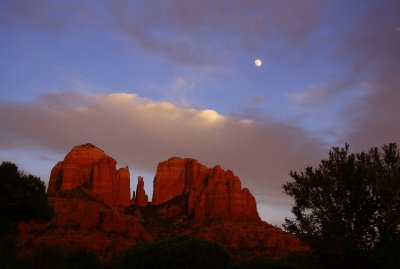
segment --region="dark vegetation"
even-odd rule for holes
[[[18,170],[18,166],[10,162],[3,162],[0,166],[0,211],[2,217],[0,221],[0,233],[7,232],[11,225],[18,221],[26,221],[32,219],[43,220],[45,221],[51,219],[53,213],[52,209],[48,204],[45,184],[37,177],[30,174],[26,175]]]
[[[198,269],[235,269],[266,268],[283,269],[310,268],[308,261],[305,257],[298,255],[292,255],[280,260],[275,260],[268,257],[258,257],[245,261],[233,261],[228,254],[222,245],[211,241],[196,238],[186,235],[179,235],[172,238],[167,238],[154,242],[147,242],[139,244],[134,248],[126,251],[124,255],[119,260],[113,264],[112,268],[117,269],[151,269],[155,268]]]
[[[17,229],[16,225],[18,221],[27,221],[33,219],[41,221],[47,221],[51,219],[53,214],[53,210],[48,204],[45,188],[45,184],[39,178],[29,174],[25,174],[18,170],[18,166],[10,162],[3,162],[0,166],[0,267],[7,268],[13,268],[16,261],[16,241]]]
[[[212,269],[239,269],[262,268],[285,269],[312,268],[305,257],[298,255],[291,255],[281,260],[276,260],[266,257],[256,257],[246,261],[234,262],[222,246],[214,242],[185,235],[180,235],[175,237],[162,239],[155,242],[146,242],[138,244],[134,248],[126,250],[124,254],[107,264],[100,263],[98,257],[93,253],[83,250],[77,250],[73,251],[64,249],[44,246],[38,248],[29,256],[24,257],[14,262],[11,268],[23,269],[27,268],[34,269],[129,269]],[[0,268],[8,268],[4,267],[0,263]]]
[[[292,180],[283,186],[285,192],[296,199],[292,211],[296,217],[292,220],[286,219],[284,225],[287,230],[297,235],[311,246],[314,250],[315,257],[318,263],[325,268],[330,267],[336,268],[343,267],[359,268],[363,267],[384,268],[398,268],[400,261],[400,157],[399,150],[396,144],[384,145],[381,150],[372,147],[367,153],[350,154],[348,145],[343,148],[334,148],[330,151],[328,159],[321,161],[320,165],[316,168],[309,167],[300,173],[294,172],[290,173]]]
[[[156,242],[149,243],[147,242],[139,244],[134,248],[126,252],[121,259],[118,268],[128,269],[133,268],[172,268],[194,268],[222,268],[220,269],[226,268],[229,264],[230,260],[229,256],[223,247],[215,242],[199,239],[184,235],[180,235],[172,238],[163,239]]]
[[[286,219],[284,225],[287,230],[302,238],[313,250],[310,255],[292,254],[278,261],[267,257],[257,257],[243,261],[233,261],[222,246],[217,243],[184,235],[166,238],[153,242],[143,242],[128,250],[109,264],[101,264],[95,254],[82,250],[70,250],[42,247],[33,250],[30,256],[16,258],[17,221],[48,221],[52,216],[52,209],[48,203],[44,183],[37,177],[20,172],[15,164],[4,161],[0,166],[0,268],[56,268],[60,269],[77,268],[113,269],[148,268],[229,268],[233,269],[266,268],[397,268],[400,263],[400,153],[396,144],[388,144],[381,149],[373,148],[368,151],[355,154],[349,152],[349,145],[342,148],[332,148],[327,159],[322,161],[317,168],[308,167],[303,171],[290,173],[292,179],[283,186],[285,193],[293,197],[295,202],[292,211],[295,215],[295,219]],[[161,227],[157,234],[167,234],[172,226],[182,225],[182,231],[187,227],[187,220],[182,218],[180,212],[168,219],[161,217],[168,209],[181,204],[181,197],[162,207],[151,206],[147,208],[128,207],[126,213],[139,215],[145,223],[150,222],[156,227]],[[78,193],[84,197],[86,193]],[[73,193],[65,195],[77,195]]]
[[[59,248],[42,246],[37,249],[29,256],[24,257],[19,259],[12,268],[19,268],[23,269],[27,268],[32,269],[106,269],[107,267],[99,262],[98,257],[93,253],[89,252],[85,250],[79,250],[71,251]]]

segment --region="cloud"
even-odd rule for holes
[[[381,146],[385,143],[394,142],[400,143],[400,126],[398,123],[398,115],[400,115],[400,108],[399,104],[400,96],[400,35],[393,30],[400,24],[400,18],[398,15],[400,11],[400,1],[379,1],[374,9],[361,16],[354,26],[353,32],[346,32],[342,53],[342,57],[350,57],[354,63],[354,71],[348,76],[354,76],[361,77],[368,80],[368,94],[359,99],[357,103],[343,111],[342,116],[347,120],[348,132],[342,139],[343,142],[349,142],[357,150],[364,150],[374,146]]]
[[[354,151],[367,150],[371,147],[378,146],[391,142],[400,142],[400,128],[397,117],[400,113],[398,102],[400,98],[400,35],[395,30],[400,23],[400,1],[384,0],[372,4],[361,11],[358,4],[348,8],[357,8],[359,12],[351,12],[351,24],[338,25],[334,26],[334,35],[328,36],[329,43],[335,44],[333,54],[336,63],[341,69],[335,69],[336,76],[298,91],[294,91],[287,95],[288,99],[299,107],[309,121],[323,123],[330,122],[329,132],[332,132],[333,141],[340,146],[349,143]],[[343,21],[347,21],[346,16],[342,16]]]
[[[173,0],[157,1],[152,0],[142,1],[94,1],[84,2],[39,0],[25,1],[18,0],[12,1],[6,0],[1,2],[0,15],[0,24],[27,29],[34,27],[57,33],[65,31],[80,31],[84,30],[97,31],[105,30],[111,35],[118,33],[120,43],[128,40],[143,50],[179,65],[202,67],[219,66],[230,61],[240,53],[247,52],[259,52],[278,39],[288,39],[295,42],[300,47],[306,45],[312,31],[318,24],[320,16],[320,11],[324,1],[318,0],[299,0],[295,1],[287,0],[276,1],[272,0],[254,1],[237,0],[207,1],[196,0],[192,1]]]
[[[328,98],[334,94],[335,92],[329,90],[328,88],[324,87],[310,87],[310,88],[303,91],[298,92],[294,92],[287,94],[287,96],[291,102],[292,102],[298,105],[303,106],[318,105],[326,102]]]
[[[78,21],[83,23],[81,25],[91,24],[94,17],[100,18],[99,13],[95,10],[89,7],[88,3],[67,1],[35,0],[28,1],[18,0],[5,0],[0,3],[0,24],[16,26],[22,24],[24,29],[32,26],[54,32],[64,31],[72,24]]]
[[[168,100],[176,100],[183,104],[187,103],[186,102],[186,96],[195,89],[196,85],[194,79],[188,80],[181,76],[177,76],[179,77],[175,77],[173,81],[166,91],[166,96]]]
[[[297,170],[316,163],[320,158],[324,145],[301,128],[288,124],[276,122],[265,122],[222,115],[211,109],[202,110],[178,106],[168,102],[157,102],[142,98],[133,94],[99,94],[64,93],[46,95],[32,103],[0,102],[0,133],[1,149],[49,150],[58,153],[66,154],[73,146],[88,142],[94,143],[116,159],[120,165],[128,164],[133,170],[155,172],[157,163],[173,156],[192,157],[209,166],[220,164],[226,169],[232,169],[243,180],[243,185],[249,187],[257,198],[275,203],[280,200],[287,201],[281,190],[282,184],[289,179],[288,173],[292,170]],[[276,205],[281,207],[281,201]]]
[[[248,104],[249,103],[251,105],[257,105],[261,104],[265,102],[265,98],[262,96],[252,96],[249,100]]]
[[[290,102],[303,107],[306,108],[314,107],[312,108],[325,108],[328,103],[337,103],[339,99],[343,103],[345,103],[363,97],[372,93],[373,89],[371,87],[370,83],[364,81],[360,81],[360,77],[351,72],[350,74],[336,80],[328,81],[318,85],[312,85],[306,86],[303,90],[292,92],[286,95]],[[342,99],[345,95],[346,100]]]
[[[160,2],[152,0],[134,4],[127,1],[108,1],[108,7],[109,13],[113,19],[115,28],[123,33],[142,48],[179,64],[201,66],[219,64],[227,61],[239,51],[258,51],[266,46],[268,41],[273,35],[291,39],[297,41],[298,46],[307,43],[311,30],[316,27],[319,16],[317,12],[324,1],[312,0],[290,1],[242,1],[194,1],[168,0]]]

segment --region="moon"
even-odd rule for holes
[[[257,67],[260,67],[262,65],[262,61],[260,59],[256,59],[255,62],[254,62]]]

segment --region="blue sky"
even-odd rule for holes
[[[398,1],[343,1],[294,0],[236,1],[185,1],[181,0],[149,1],[52,1],[48,0],[14,1],[4,0],[0,5],[0,159],[14,161],[23,168],[47,181],[51,167],[75,145],[92,142],[116,159],[120,166],[129,165],[132,175],[132,187],[136,182],[136,175],[144,175],[147,194],[152,192],[152,181],[157,163],[173,156],[192,157],[209,166],[217,164],[234,171],[257,198],[259,211],[263,219],[279,225],[285,216],[290,216],[290,200],[282,194],[281,186],[288,178],[289,171],[302,169],[323,159],[331,146],[341,146],[348,142],[353,150],[365,150],[371,147],[399,141],[400,131],[398,121],[400,94],[400,5]],[[262,67],[254,66],[254,59],[262,59]]]

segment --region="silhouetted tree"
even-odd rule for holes
[[[10,162],[3,162],[0,166],[0,205],[1,223],[2,227],[6,226],[17,221],[23,221],[33,219],[50,220],[53,213],[52,209],[48,204],[47,196],[44,183],[37,177],[29,174],[27,175],[18,171],[18,166]]]
[[[121,261],[121,267],[124,268],[177,268],[191,268],[195,269],[206,268],[225,268],[229,265],[230,259],[224,248],[220,245],[214,242],[200,239],[184,235],[180,235],[173,238],[168,238],[153,242],[147,242],[139,244],[134,248],[126,252]]]
[[[40,246],[33,251],[31,255],[27,256],[20,260],[17,264],[18,268],[41,269],[98,269],[105,268],[105,266],[101,265],[98,260],[95,254],[86,250],[80,249],[74,251],[63,249],[59,247]]]
[[[15,243],[16,229],[15,224],[19,221],[26,221],[31,219],[46,220],[51,219],[53,212],[52,207],[49,206],[44,184],[39,178],[29,174],[26,175],[18,170],[18,166],[10,162],[3,162],[0,166],[0,264],[4,267],[9,266],[11,269],[15,256]]]
[[[348,144],[343,148],[332,148],[328,159],[322,160],[318,168],[308,167],[300,173],[291,172],[292,181],[288,182],[283,186],[285,193],[295,198],[295,204],[292,209],[296,219],[285,219],[284,227],[304,240],[314,249],[319,258],[326,261],[328,265],[347,264],[356,267],[375,263],[389,267],[399,262],[400,216],[400,155],[397,145],[393,143],[383,147],[381,151],[377,148],[372,148],[366,153],[350,154]]]
[[[306,256],[299,254],[293,253],[289,255],[280,259],[273,258],[264,256],[256,256],[250,259],[238,261],[233,264],[228,268],[232,269],[301,269],[305,268],[310,269],[316,268],[310,262]]]

